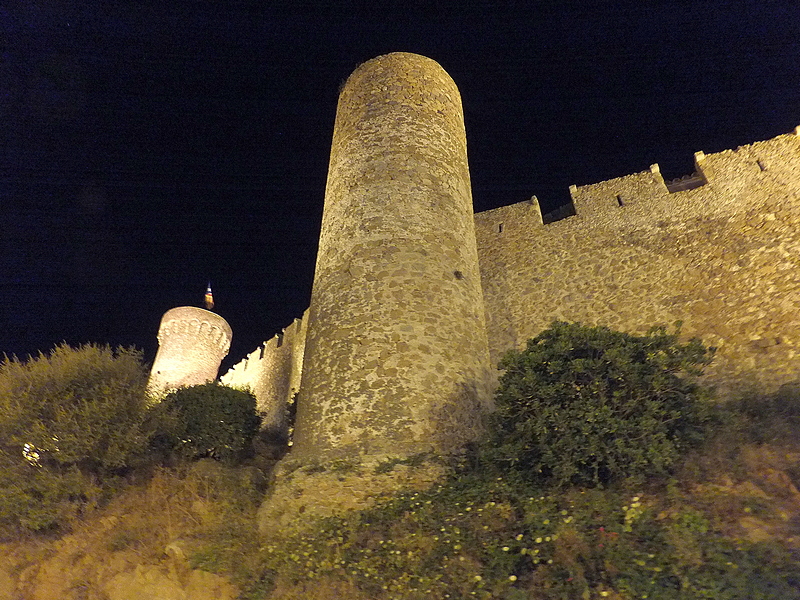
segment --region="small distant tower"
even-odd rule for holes
[[[232,336],[232,331],[228,323],[217,314],[200,308],[187,306],[174,308],[166,312],[162,318],[158,334],[159,347],[149,378],[148,389],[152,395],[158,397],[175,388],[205,383],[216,379],[221,361],[228,353]]]

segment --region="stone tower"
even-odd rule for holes
[[[483,302],[478,265],[463,115],[459,90],[437,62],[415,54],[393,53],[365,62],[348,78],[339,98],[331,152],[320,241],[310,308],[310,318],[292,455],[299,458],[363,454],[406,454],[434,449],[447,450],[475,436],[480,416],[489,401],[489,364]]]
[[[158,334],[159,348],[150,375],[148,387],[151,394],[159,396],[174,388],[199,384],[215,380],[222,360],[228,353],[232,336],[232,331],[229,325],[222,317],[210,311],[194,307],[177,307],[166,312],[162,318]]]

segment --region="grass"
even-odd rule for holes
[[[308,580],[347,582],[370,598],[436,599],[441,598],[553,598],[713,598],[721,600],[741,598],[800,598],[800,568],[795,551],[778,539],[752,541],[743,536],[729,536],[731,518],[747,516],[743,502],[740,515],[731,514],[730,507],[715,511],[715,506],[674,481],[654,483],[646,490],[629,490],[623,485],[607,489],[575,489],[556,495],[518,479],[488,477],[473,473],[460,475],[426,492],[401,495],[371,510],[325,520],[317,528],[261,550],[263,566],[285,585],[303,586]],[[764,506],[763,519],[780,520],[777,506]],[[252,594],[250,598],[275,596]]]
[[[672,476],[642,483],[619,482],[604,489],[572,487],[559,491],[514,472],[482,471],[473,464],[453,464],[450,478],[426,491],[397,494],[370,509],[320,520],[304,531],[284,534],[278,542],[262,543],[257,536],[256,515],[264,490],[264,478],[251,467],[226,467],[209,460],[154,471],[79,526],[72,535],[87,535],[80,552],[93,553],[98,565],[113,555],[130,555],[143,562],[160,562],[168,544],[179,543],[191,567],[227,575],[242,590],[241,600],[316,599],[347,597],[353,600],[481,599],[488,600],[589,600],[800,599],[800,510],[797,503],[800,467],[800,429],[793,420],[794,408],[770,404],[759,414],[750,402],[745,410],[733,409],[714,436],[685,460]],[[387,473],[401,464],[414,469],[423,457],[381,462],[375,469]],[[353,462],[326,465],[326,470],[350,472],[359,467]],[[93,585],[91,573],[82,571],[76,590]],[[89,543],[102,527],[102,544]]]
[[[258,565],[242,597],[255,600],[299,597],[313,589],[348,589],[350,598],[397,599],[611,599],[695,600],[800,599],[800,523],[795,476],[800,470],[800,428],[783,418],[792,408],[767,404],[754,426],[751,407],[745,412],[736,405],[720,420],[719,430],[700,448],[687,457],[671,477],[636,484],[619,482],[604,489],[574,487],[559,491],[515,473],[482,472],[474,467],[454,466],[452,477],[429,490],[396,495],[372,509],[324,519],[312,528],[260,548],[250,564]],[[389,461],[377,467],[383,472],[409,462]]]

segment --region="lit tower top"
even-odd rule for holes
[[[148,384],[148,388],[151,394],[158,397],[175,388],[200,384],[216,379],[221,361],[228,353],[232,336],[232,331],[228,323],[220,315],[201,308],[184,306],[171,309],[163,315],[158,334],[159,348],[152,367]],[[205,295],[205,306],[210,309],[214,306],[210,282]]]

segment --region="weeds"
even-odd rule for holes
[[[514,479],[488,479],[473,475],[458,477],[429,491],[400,495],[374,509],[324,520],[314,531],[300,534],[262,549],[263,565],[276,577],[297,584],[310,580],[342,579],[350,581],[373,598],[524,598],[604,598],[613,593],[622,598],[713,598],[723,600],[741,598],[800,598],[800,568],[793,553],[775,542],[759,543],[725,537],[717,513],[694,505],[692,497],[683,492],[680,498],[668,499],[662,488],[633,493],[625,488],[574,490],[557,496]]]

